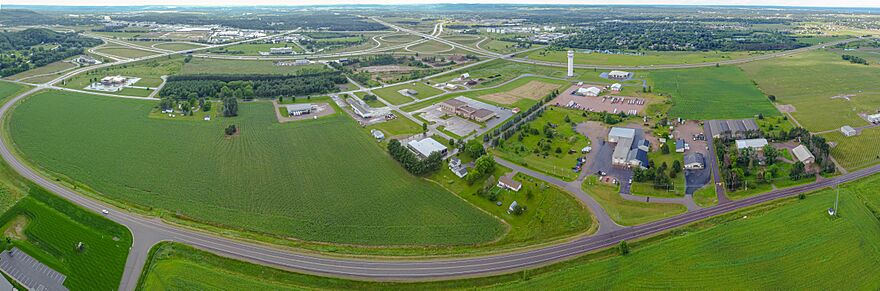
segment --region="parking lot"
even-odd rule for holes
[[[704,139],[700,139],[701,134],[704,138],[703,126],[697,121],[686,121],[685,123],[677,126],[673,132],[674,137],[686,140],[684,141],[689,144],[689,149],[684,154],[695,153],[702,153],[705,159],[710,158],[707,147],[707,143]],[[706,161],[704,169],[698,170],[685,170],[686,190],[685,194],[692,194],[711,181],[711,171],[708,167],[708,161]]]
[[[433,123],[431,126],[436,127],[443,126],[445,130],[462,137],[468,136],[472,133],[479,135],[490,129],[494,128],[513,116],[513,112],[511,110],[493,105],[466,97],[458,96],[455,99],[465,102],[468,106],[479,109],[486,109],[495,113],[496,117],[485,122],[485,127],[473,121],[457,116],[450,116],[444,117],[445,113],[440,110],[440,105],[436,104],[413,112],[414,115],[418,115],[427,121]]]
[[[458,116],[451,116],[444,119],[445,114],[438,109],[423,112],[420,116],[429,122],[434,126],[443,126],[445,130],[462,137],[466,136],[480,128],[480,125]]]
[[[598,172],[603,172],[607,176],[602,178],[602,182],[612,182],[615,180],[620,182],[621,188],[619,192],[629,194],[629,180],[632,176],[632,169],[630,168],[614,166],[612,164],[612,154],[616,144],[605,142],[604,138],[597,143],[594,143],[593,150],[595,153],[592,163],[589,169],[589,174],[595,174]],[[635,129],[635,140],[639,140],[644,136],[644,132],[640,129]]]
[[[0,270],[7,274],[30,290],[43,290],[47,291],[54,290],[69,290],[63,284],[66,278],[66,276],[50,268],[23,252],[16,248],[0,253]]]
[[[623,112],[627,114],[634,115],[641,113],[647,103],[647,99],[626,96],[622,96],[617,94],[609,94],[597,97],[583,96],[573,94],[580,86],[575,85],[567,89],[561,93],[555,99],[551,100],[549,104],[559,106],[580,109],[595,112],[603,112],[616,113]],[[586,87],[591,85],[582,85]],[[603,86],[596,86],[601,88]]]

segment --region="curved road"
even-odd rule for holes
[[[159,241],[174,241],[187,244],[225,256],[296,271],[314,274],[382,281],[407,280],[433,280],[450,278],[482,276],[541,266],[614,245],[622,240],[630,240],[645,237],[711,217],[780,198],[789,197],[861,178],[879,172],[880,165],[810,184],[774,191],[761,195],[688,212],[678,216],[646,224],[626,228],[601,230],[596,235],[579,237],[562,243],[506,253],[474,257],[458,258],[402,260],[330,257],[309,253],[299,253],[269,246],[240,241],[166,223],[158,219],[129,213],[81,195],[42,176],[21,161],[10,149],[11,140],[0,140],[0,154],[14,170],[27,179],[44,188],[89,210],[98,212],[102,209],[112,209],[108,218],[129,228],[134,239],[119,290],[133,290],[146,260],[149,248]],[[70,72],[57,79],[34,88],[9,100],[0,107],[0,118],[4,117],[15,104],[35,92],[45,88],[52,88],[52,84],[87,69]],[[135,61],[164,55],[165,54],[129,60]],[[8,138],[0,134],[0,139]],[[102,66],[86,67],[92,69]]]

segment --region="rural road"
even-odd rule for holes
[[[17,172],[30,181],[74,203],[97,213],[104,209],[110,209],[108,218],[127,227],[133,234],[133,243],[119,289],[132,291],[136,286],[150,248],[156,243],[163,241],[173,241],[183,243],[224,256],[295,271],[320,275],[382,281],[434,280],[452,278],[483,276],[537,267],[573,257],[614,245],[620,241],[642,238],[718,215],[727,213],[772,200],[793,196],[861,178],[879,172],[880,165],[809,184],[774,191],[761,195],[688,212],[678,216],[642,225],[616,229],[608,226],[595,235],[580,237],[557,244],[499,254],[460,258],[392,260],[388,259],[330,257],[312,253],[300,253],[292,250],[241,241],[166,223],[157,218],[133,214],[80,194],[38,174],[13,153],[8,136],[0,135],[0,156]],[[0,118],[4,117],[15,105],[28,96],[64,79],[88,69],[70,71],[55,80],[43,84],[10,99],[0,107]],[[575,185],[560,181],[565,189],[572,191],[592,209],[598,204]],[[172,54],[168,53],[122,61],[114,64],[143,60]],[[605,210],[593,210],[594,215],[601,220]],[[540,178],[540,173],[526,172]],[[101,65],[87,68],[93,70]],[[531,171],[524,168],[517,168],[523,171]],[[206,47],[189,51],[211,48]]]

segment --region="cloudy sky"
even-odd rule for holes
[[[590,0],[555,0],[551,1],[529,0],[301,0],[297,1],[285,0],[214,0],[210,1],[198,0],[127,0],[123,1],[111,0],[1,0],[0,4],[43,5],[76,5],[99,6],[148,5],[207,5],[211,6],[224,5],[242,5],[246,6],[259,5],[317,5],[340,4],[415,4],[438,3],[519,3],[523,4],[536,3],[571,4],[675,4],[698,5],[757,5],[790,6],[848,7],[880,7],[880,0],[740,0],[606,0],[602,1]]]

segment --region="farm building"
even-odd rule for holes
[[[735,141],[737,149],[740,150],[748,149],[752,149],[762,151],[764,146],[768,145],[768,141],[763,138],[756,138],[754,139],[744,139]]]
[[[497,186],[501,188],[508,189],[514,191],[518,191],[522,188],[522,183],[516,181],[511,178],[512,177],[506,176],[501,176],[503,177],[499,178]]]
[[[705,159],[702,153],[691,153],[684,156],[684,169],[695,170],[703,169],[705,166]]]
[[[809,164],[814,162],[815,158],[812,153],[808,150],[806,146],[802,145],[800,145],[792,149],[792,152],[796,159],[801,162],[805,164]]]
[[[352,98],[348,98],[347,101],[351,107],[353,112],[362,118],[372,118],[374,115],[372,108],[368,107],[370,106],[366,104],[363,101]]]
[[[719,138],[723,136],[732,137],[744,137],[746,133],[751,132],[758,131],[759,129],[754,119],[738,119],[734,120],[712,120],[708,121],[710,130],[713,138]]]
[[[689,150],[689,144],[687,143],[682,139],[677,139],[676,141],[676,145],[675,152],[679,153],[683,153],[687,150]]]
[[[285,105],[289,115],[292,116],[299,116],[304,114],[308,114],[310,113],[318,107],[314,105],[309,103],[305,103],[303,104],[293,104]]]
[[[432,138],[427,138],[420,140],[413,140],[408,143],[408,147],[414,152],[421,158],[425,158],[435,152],[439,152],[441,155],[445,156],[447,153],[447,147]]]
[[[398,91],[399,94],[407,96],[413,96],[418,94],[418,91],[417,91],[413,89],[402,89]]]
[[[372,128],[371,133],[375,139],[376,139],[379,141],[383,140],[385,137],[384,133],[382,131],[374,129],[373,130]]]
[[[289,54],[293,53],[293,49],[289,47],[280,47],[278,48],[270,48],[270,54]]]
[[[612,79],[623,80],[628,79],[632,76],[632,72],[620,71],[615,70],[608,73],[608,78]]]
[[[622,85],[619,83],[615,83],[610,86],[610,90],[613,92],[620,92],[622,89]]]
[[[577,89],[573,94],[575,95],[593,97],[599,96],[602,90],[600,88],[591,86],[591,87],[586,88],[582,87]]]
[[[855,129],[848,125],[845,125],[840,128],[841,133],[845,136],[848,137],[854,136],[858,134],[858,133]]]

